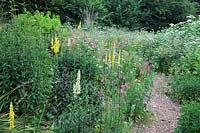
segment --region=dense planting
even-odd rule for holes
[[[16,16],[12,22],[2,27],[1,46],[1,52],[4,56],[1,57],[1,82],[1,109],[1,113],[7,113],[11,101],[12,103],[12,109],[15,114],[15,119],[11,117],[10,122],[16,121],[16,126],[12,126],[12,131],[31,130],[37,131],[47,130],[59,132],[101,132],[99,131],[111,132],[124,131],[131,132],[131,127],[133,123],[143,121],[147,115],[146,106],[149,98],[148,94],[152,79],[152,66],[140,56],[138,47],[132,44],[134,39],[126,37],[121,34],[114,30],[107,35],[108,31],[71,31],[69,27],[61,27],[58,17],[51,18],[47,15],[37,12],[33,15],[29,14],[24,14]],[[7,131],[8,122],[0,127],[0,131]],[[26,120],[25,127],[21,126],[23,117],[26,116]],[[4,115],[1,119],[6,122]]]
[[[173,89],[168,93],[171,98],[179,101],[182,105],[182,114],[179,119],[178,126],[175,132],[199,132],[199,117],[200,75],[200,24],[200,20],[190,15],[188,21],[177,24],[171,24],[171,27],[156,33],[143,31],[137,32],[130,32],[114,29],[82,28],[81,21],[78,28],[72,29],[69,25],[62,26],[59,17],[48,14],[44,14],[36,11],[34,14],[28,13],[15,16],[12,21],[1,26],[0,31],[0,54],[1,52],[0,62],[0,132],[8,132],[9,130],[18,132],[26,130],[32,132],[101,132],[132,132],[132,126],[137,123],[139,125],[149,118],[146,106],[151,97],[150,89],[155,71],[164,73],[172,77],[170,85]]]

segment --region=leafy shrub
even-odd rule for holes
[[[200,78],[199,80],[200,72],[200,68],[199,70],[200,62],[200,49],[198,48],[194,49],[196,50],[190,51],[184,56],[180,59],[178,63],[174,64],[173,68],[174,77],[172,81],[171,86],[174,88],[172,94],[174,97],[180,100],[199,100],[198,98],[200,95]]]
[[[20,114],[27,112],[34,113],[38,111],[39,107],[46,103],[50,93],[52,87],[51,83],[53,78],[52,61],[48,48],[50,44],[50,39],[49,41],[47,37],[49,33],[54,34],[56,30],[60,25],[60,20],[56,17],[51,19],[48,14],[46,16],[42,13],[36,12],[34,16],[29,13],[25,14],[21,14],[15,17],[12,22],[2,29],[0,37],[1,44],[0,47],[0,51],[2,56],[0,58],[0,93],[3,94],[9,91],[10,95],[5,96],[1,103],[0,109],[3,111],[7,110],[11,100],[13,102],[17,112]]]
[[[188,101],[196,100],[196,101],[200,100],[199,98],[200,94],[200,81],[199,77],[195,76],[191,74],[185,74],[182,76],[180,76],[176,75],[173,79],[173,83],[172,81],[171,85],[173,89],[173,91],[171,93],[172,97],[173,97],[181,101],[185,101],[190,100]]]
[[[178,127],[175,129],[175,133],[199,133],[200,131],[200,119],[199,121],[200,115],[200,103],[192,102],[191,103],[183,105],[181,109],[181,115],[179,119],[178,120]]]

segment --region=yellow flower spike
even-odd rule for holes
[[[119,51],[118,56],[118,63],[120,66],[121,55],[121,51]]]
[[[14,127],[14,116],[13,105],[11,101],[10,105],[9,116],[10,128],[8,129],[12,130]]]
[[[81,21],[80,21],[78,26],[77,29],[80,30],[81,28]]]
[[[114,68],[115,58],[115,49],[113,50],[112,59],[112,65]]]
[[[60,47],[60,42],[58,38],[56,36],[55,39],[52,39],[51,44],[51,48],[56,55],[59,51]]]

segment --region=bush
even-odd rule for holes
[[[181,115],[179,119],[178,120],[178,126],[175,130],[175,133],[199,133],[200,131],[200,103],[192,102],[191,103],[183,105],[181,109]]]
[[[173,79],[172,84],[171,82],[171,86],[173,89],[171,93],[172,97],[173,97],[179,100],[184,102],[185,101],[189,101],[187,100],[191,101],[194,100],[199,101],[200,99],[199,100],[200,92],[200,81],[199,77],[195,76],[191,74],[183,74],[185,75],[181,76],[176,75]]]
[[[199,80],[200,72],[200,68],[199,70],[200,64],[200,49],[198,48],[194,49],[196,50],[190,51],[184,56],[180,59],[178,63],[174,64],[173,69],[174,73],[174,77],[172,81],[171,86],[174,88],[172,94],[174,97],[182,101],[183,100],[200,100],[198,97],[200,96],[200,78]]]
[[[21,14],[17,16],[12,20],[10,24],[3,28],[0,34],[0,42],[1,40],[0,51],[2,56],[0,58],[0,93],[3,94],[9,92],[10,94],[5,96],[1,103],[0,110],[3,111],[7,110],[9,107],[9,103],[12,101],[18,114],[26,113],[33,113],[37,112],[40,107],[47,102],[49,95],[51,92],[52,87],[51,83],[53,78],[52,59],[48,49],[50,45],[50,39],[48,39],[48,34],[55,34],[56,28],[57,30],[61,26],[60,20],[56,17],[51,19],[48,14],[46,16],[42,13],[37,12],[33,15],[29,13],[25,14]]]

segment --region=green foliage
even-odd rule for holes
[[[174,88],[172,92],[171,93],[172,97],[173,97],[183,102],[186,101],[190,101],[194,100],[199,101],[200,99],[199,100],[200,92],[200,80],[198,76],[195,76],[191,74],[185,74],[181,76],[177,75],[175,75],[171,84],[172,88]]]
[[[153,29],[156,30],[161,29],[164,27],[169,27],[167,26],[171,23],[177,24],[176,23],[186,20],[186,16],[191,15],[196,15],[197,9],[196,7],[196,3],[193,3],[189,0],[169,0],[171,1],[165,0],[142,0],[140,10],[141,8],[142,16],[141,20],[140,22],[142,27],[149,30]]]
[[[200,68],[199,70],[200,64],[200,50],[198,47],[196,50],[190,51],[184,56],[181,59],[178,64],[174,64],[173,68],[174,72],[175,75],[171,84],[171,85],[174,89],[172,93],[173,96],[178,99],[183,101],[184,100],[199,100],[200,88],[200,82],[199,78],[200,74]]]
[[[144,57],[145,57],[149,60],[155,63],[156,61],[155,67],[156,65],[159,72],[163,72],[167,74],[172,73],[173,75],[173,67],[175,63],[177,66],[180,61],[180,59],[186,55],[186,53],[190,52],[193,53],[194,49],[199,46],[199,42],[200,28],[199,24],[200,22],[199,20],[191,20],[194,19],[191,15],[187,22],[182,22],[178,24],[174,25],[167,29],[157,33],[156,35],[147,34],[146,38],[143,38],[141,41],[142,44],[141,49],[142,52]]]
[[[132,29],[138,29],[140,25],[139,23],[139,19],[138,17],[141,13],[140,9],[139,11],[141,1],[133,0],[123,0],[125,1],[117,0],[105,0],[105,4],[108,10],[109,14],[108,19],[106,21],[107,24],[111,25],[113,24],[117,26],[124,27]]]
[[[101,87],[101,83],[97,83],[96,78],[98,75],[99,69],[96,65],[97,61],[93,56],[95,55],[90,46],[88,46],[81,41],[84,41],[80,39],[79,44],[74,46],[63,46],[62,53],[55,61],[56,61],[54,77],[52,94],[50,96],[47,112],[47,116],[52,119],[52,118],[56,120],[54,123],[55,127],[54,128],[55,131],[68,132],[83,132],[92,131],[97,123],[101,118],[101,98],[97,93],[100,87]],[[81,89],[81,94],[75,97],[73,93],[73,87],[76,81],[76,76],[79,69],[81,73],[81,79],[80,83]]]
[[[181,115],[179,119],[178,120],[178,126],[175,131],[175,133],[199,133],[200,131],[200,119],[199,121],[200,115],[200,103],[192,102],[191,103],[183,105],[181,109]]]
[[[57,15],[61,16],[62,22],[70,22],[76,25],[81,20],[88,25],[93,25],[93,23],[98,22],[98,24],[109,26],[115,25],[119,27],[124,27],[132,30],[136,29],[155,30],[159,30],[169,26],[170,22],[175,24],[182,21],[186,20],[186,16],[191,15],[197,15],[199,6],[199,3],[191,0],[169,0],[171,1],[165,0],[70,0],[66,1],[62,0],[35,1],[10,0],[6,1],[5,0],[1,0],[2,11],[2,15],[11,18],[15,15],[27,11],[34,12],[37,10],[45,12],[45,13],[49,11]]]
[[[12,92],[4,97],[1,103],[1,111],[6,111],[9,107],[9,103],[12,101],[14,104],[16,111],[20,114],[27,112],[32,113],[37,112],[40,107],[47,102],[52,87],[51,83],[53,78],[52,59],[48,49],[50,42],[46,37],[49,33],[55,33],[55,31],[60,25],[59,19],[55,18],[51,19],[48,15],[41,14],[43,13],[36,12],[35,15],[28,14],[22,14],[15,17],[12,22],[2,29],[0,39],[1,40],[0,51],[3,54],[0,58],[0,93],[3,94],[8,92]]]

